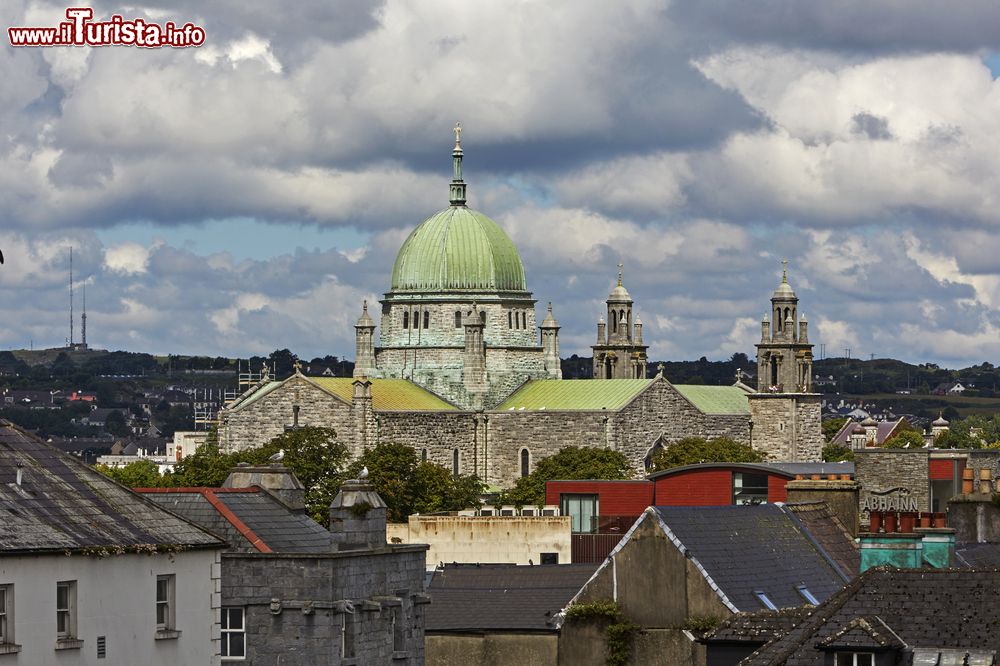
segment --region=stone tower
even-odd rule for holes
[[[607,298],[607,323],[601,317],[598,322],[598,337],[597,344],[593,345],[593,377],[599,379],[634,379],[646,377],[647,349],[642,340],[642,324],[637,318],[633,321],[633,301],[622,282],[622,265],[619,264],[618,282]]]
[[[381,301],[382,310],[372,378],[408,378],[465,409],[492,408],[528,379],[550,377],[536,332],[535,301],[527,288],[524,268],[516,246],[496,222],[467,206],[467,187],[463,177],[463,154],[460,126],[456,126],[455,144],[452,152],[453,176],[449,185],[449,206],[426,219],[412,231],[399,250],[392,271],[390,288]],[[467,316],[474,309],[477,317]]]
[[[808,341],[807,324],[804,316],[800,317],[797,312],[798,299],[787,281],[787,262],[784,262],[782,281],[772,295],[770,313],[763,318],[761,341],[757,346],[758,368],[757,392],[748,395],[751,418],[751,444],[753,448],[766,454],[770,460],[786,462],[820,462],[824,441],[821,428],[820,395],[811,392],[812,346]]]
[[[545,368],[548,377],[554,379],[562,379],[558,334],[560,327],[553,314],[551,301],[548,305],[546,316],[540,326]]]
[[[761,327],[762,331],[761,342],[756,345],[758,362],[758,391],[774,393],[810,393],[812,372],[812,345],[808,341],[807,321],[803,314],[800,318],[797,312],[798,298],[787,281],[787,262],[784,262],[782,281],[772,295],[770,315],[765,315]]]
[[[367,299],[364,303],[362,314],[355,326],[356,332],[356,348],[355,365],[353,374],[355,378],[375,376],[376,364],[374,341],[375,324],[368,312]]]

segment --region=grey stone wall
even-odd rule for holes
[[[748,395],[753,425],[752,438],[753,448],[766,454],[769,460],[788,462],[816,462],[821,460],[824,441],[822,434],[820,396],[816,394],[783,394],[757,393]]]
[[[229,451],[261,447],[275,437],[285,432],[285,427],[293,423],[293,405],[299,404],[299,425],[304,425],[333,428],[337,433],[338,439],[352,450],[356,450],[355,424],[350,405],[334,397],[305,380],[293,377],[282,387],[271,392],[252,403],[233,411],[224,410],[221,414],[220,448]]]
[[[424,664],[424,546],[398,546],[375,551],[320,555],[224,554],[222,569],[222,606],[244,608],[247,636],[247,662],[259,666],[311,666],[315,664],[396,664],[419,665]],[[343,601],[351,601],[354,609],[349,619],[349,627],[353,625],[354,658],[342,660],[344,610]],[[393,621],[402,622],[402,650],[394,650]],[[272,611],[272,599],[276,599],[280,605]]]
[[[872,497],[872,493],[904,486],[909,492],[907,496],[916,500],[918,511],[927,512],[930,508],[929,451],[924,449],[911,450],[874,448],[855,452],[855,480],[860,484],[859,507],[863,506],[866,499]],[[866,524],[869,518],[867,511],[859,510],[861,526]]]

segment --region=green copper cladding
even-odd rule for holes
[[[434,215],[418,226],[403,243],[392,269],[391,292],[420,291],[488,291],[521,292],[527,291],[523,265],[515,245],[495,222],[481,213],[462,206],[452,206]]]

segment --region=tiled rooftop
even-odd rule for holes
[[[84,548],[157,546],[166,547],[219,547],[224,545],[220,540],[193,524],[164,510],[85,465],[6,421],[0,421],[0,552],[8,553],[50,551],[70,551]],[[17,466],[22,465],[22,485],[16,484]]]

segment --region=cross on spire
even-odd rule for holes
[[[619,261],[618,266],[619,269],[618,274],[618,279],[617,286],[620,286],[619,287],[623,286],[622,278],[623,274],[623,263]]]
[[[782,283],[787,283],[787,269],[788,263],[787,259],[782,259],[783,270]]]

